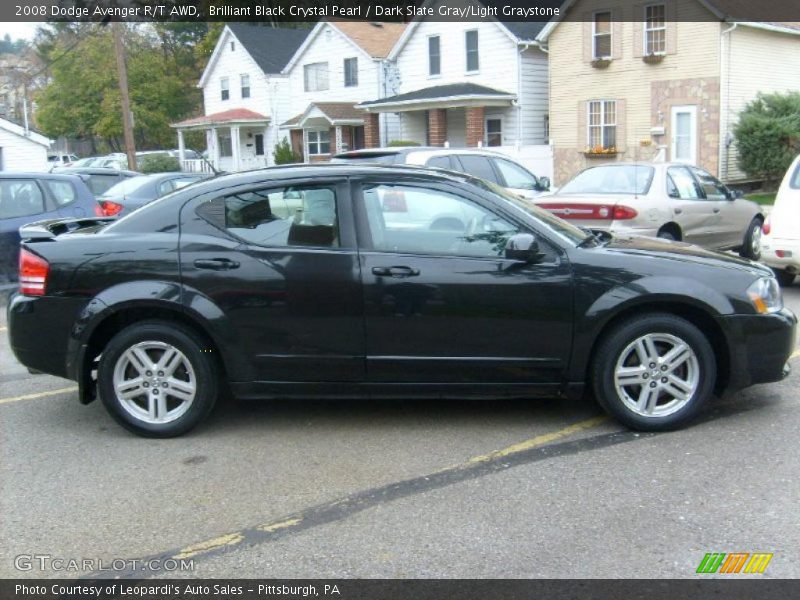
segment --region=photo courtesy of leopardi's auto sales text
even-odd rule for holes
[[[13,0],[0,4],[0,600],[613,600],[776,599],[800,597],[800,409],[798,325],[800,309],[800,1],[788,0]]]

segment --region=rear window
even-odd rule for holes
[[[120,178],[116,175],[112,174],[91,174],[86,180],[87,185],[95,196],[100,195],[104,193],[119,182]]]
[[[640,165],[610,165],[590,168],[580,173],[559,190],[559,194],[619,194],[644,195],[648,193],[654,176],[654,168]]]
[[[138,176],[123,180],[107,190],[104,195],[120,197],[131,195],[137,190],[148,182],[150,178],[147,176]]]

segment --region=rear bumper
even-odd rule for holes
[[[788,361],[795,349],[797,318],[791,310],[785,308],[777,313],[766,315],[731,315],[723,318],[728,332],[730,344],[730,373],[728,390],[740,389],[755,384],[779,381],[789,374]]]
[[[762,243],[761,262],[778,269],[785,269],[796,273],[800,271],[800,240],[792,239],[775,239],[769,236],[762,236]],[[776,251],[782,251],[785,253],[791,253],[790,257],[785,256],[781,257],[777,256]]]

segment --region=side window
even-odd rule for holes
[[[224,229],[233,235],[252,244],[274,247],[338,247],[338,229],[336,215],[336,195],[333,187],[299,187],[271,188],[235,193],[200,205],[196,211],[199,215],[216,226]]]
[[[494,162],[505,182],[505,187],[519,189],[535,189],[538,183],[537,178],[521,167],[509,161],[502,159],[494,159]]]
[[[449,156],[436,156],[427,160],[426,166],[437,168],[448,169],[452,169],[450,158]]]
[[[484,156],[476,155],[465,155],[457,155],[457,160],[461,163],[462,167],[461,171],[494,183],[499,183],[488,158]]]
[[[696,200],[701,198],[701,194],[696,181],[687,168],[683,167],[673,167],[668,169],[667,180],[667,190],[669,197],[675,198]]]
[[[508,238],[518,232],[518,228],[504,219],[471,201],[455,194],[413,186],[381,184],[363,186],[364,208],[373,249],[378,251],[417,254],[450,255],[483,258],[503,257]]]
[[[44,180],[44,183],[50,191],[51,196],[56,203],[57,207],[61,207],[70,203],[76,199],[76,192],[72,184],[67,181]]]
[[[712,200],[725,200],[728,196],[727,189],[720,181],[702,169],[692,168],[692,170],[700,184],[701,187],[704,192],[707,199]]]
[[[175,189],[175,180],[168,180],[159,184],[158,189],[158,193],[159,197],[163,196],[167,194]]]
[[[44,199],[42,192],[36,182],[31,180],[15,180],[5,179],[0,181],[0,218],[14,218],[40,214],[45,212]]]

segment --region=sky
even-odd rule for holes
[[[37,26],[43,23],[23,22],[0,22],[0,39],[4,37],[7,33],[11,36],[12,40],[20,38],[30,41],[34,37]]]

